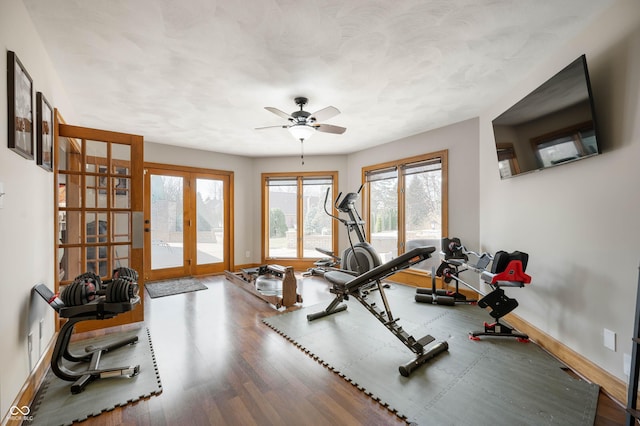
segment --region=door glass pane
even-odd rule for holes
[[[267,256],[273,258],[297,258],[297,180],[274,180],[269,182],[268,186],[269,214],[269,248]]]
[[[98,141],[86,140],[86,158],[85,171],[89,173],[98,173],[107,174],[107,143]]]
[[[398,234],[398,195],[397,191],[398,179],[396,174],[395,177],[389,177],[382,179],[371,181],[369,186],[370,194],[370,213],[369,217],[371,233],[370,237],[371,243],[378,253],[383,263],[387,262],[397,256]]]
[[[111,144],[111,151],[112,163],[114,168],[113,171],[117,173],[117,167],[123,166],[130,167],[131,152],[131,148],[129,145],[121,144]]]
[[[405,181],[405,239],[407,251],[419,246],[435,246],[438,251],[441,247],[442,207],[441,186],[442,182],[440,162],[405,169],[404,175]],[[412,267],[430,271],[433,266],[438,266],[439,262],[438,256],[433,256],[429,259]]]
[[[65,171],[75,171],[77,172],[82,170],[82,152],[81,148],[82,144],[82,140],[63,137],[59,137],[58,144],[58,150],[57,154],[58,158],[58,170]]]
[[[113,251],[112,256],[114,268],[113,269],[121,267],[129,267],[130,263],[129,259],[130,253],[130,245],[115,245],[111,247]]]
[[[327,196],[327,209],[331,209],[333,196],[331,191],[332,185],[331,179],[303,179],[303,218],[304,227],[303,238],[303,258],[312,258],[325,257],[315,249],[320,248],[328,251],[332,251],[332,218],[324,211],[325,196]]]
[[[85,214],[86,222],[86,242],[88,245],[86,248],[86,271],[96,273],[102,277],[106,277],[108,273],[108,265],[107,246],[98,245],[95,243],[107,243],[108,239],[108,217],[106,212],[89,212]]]
[[[58,208],[78,208],[82,207],[82,198],[81,175],[69,175],[59,174],[58,197]]]
[[[184,240],[183,231],[183,177],[156,175],[151,175],[151,258],[151,269],[160,269],[178,267],[183,267],[183,257]]]
[[[127,242],[131,241],[131,216],[130,212],[118,212],[116,213],[112,213],[112,238],[111,238],[113,242]]]
[[[64,244],[78,244],[82,243],[82,236],[81,229],[82,231],[81,211],[59,211],[59,218],[60,242]]]
[[[223,262],[224,260],[224,189],[223,181],[210,179],[196,179],[196,226],[197,224],[196,235],[197,244],[196,251],[196,261],[198,265],[217,263]]]
[[[94,273],[98,275],[103,278],[108,275],[108,269],[107,246],[86,246],[86,267],[85,271]]]
[[[96,176],[91,176],[87,175],[85,178],[86,187],[85,192],[85,207],[90,208],[95,208],[98,204],[97,200],[98,190],[97,185],[98,179],[96,179]]]
[[[118,208],[130,208],[130,193],[131,183],[129,178],[118,177],[114,177],[112,180],[112,189],[113,187],[112,197],[113,207]]]
[[[130,208],[130,197],[131,181],[130,177],[131,173],[130,150],[131,152],[130,146],[124,145],[113,145],[111,154],[112,156],[112,166],[111,170],[112,174],[116,176],[112,178],[112,186],[113,190],[112,195],[112,205],[116,208]]]
[[[73,280],[77,276],[86,271],[81,264],[81,247],[66,247],[58,250],[58,258],[60,271],[61,281]]]

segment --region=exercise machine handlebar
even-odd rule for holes
[[[340,191],[334,202],[334,208],[343,213],[347,213],[349,217],[349,220],[341,218],[328,211],[327,206],[328,197],[331,188],[327,188],[325,196],[324,209],[326,214],[346,226],[349,232],[355,231],[359,241],[362,242],[367,242],[364,227],[365,223],[359,215],[354,203],[358,198],[364,184],[360,186],[357,192],[352,192],[348,193],[343,197]]]

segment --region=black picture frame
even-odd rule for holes
[[[42,92],[36,92],[36,128],[36,142],[37,150],[36,161],[39,166],[48,171],[53,171],[53,109]]]
[[[8,109],[8,148],[27,159],[34,159],[34,154],[33,103],[33,80],[17,56],[14,51],[7,51],[7,87]]]

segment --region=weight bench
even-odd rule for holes
[[[109,368],[100,368],[99,365],[102,354],[138,341],[138,336],[121,339],[104,346],[86,346],[83,354],[74,354],[70,352],[69,345],[76,324],[81,321],[110,319],[122,313],[133,310],[140,301],[139,295],[127,302],[107,302],[106,297],[103,295],[88,303],[76,306],[68,306],[44,284],[38,284],[33,288],[61,317],[69,319],[61,328],[53,350],[51,365],[52,370],[56,376],[66,381],[74,382],[71,387],[71,394],[77,394],[83,391],[87,385],[96,379],[119,376],[132,377],[138,375],[140,370],[140,365]],[[89,364],[86,370],[77,372],[71,370],[64,365],[63,360],[78,363],[83,362]]]
[[[399,371],[402,376],[407,377],[414,371],[429,360],[448,349],[448,343],[445,341],[437,343],[427,351],[425,347],[436,340],[433,336],[427,335],[417,340],[409,334],[398,324],[399,318],[394,318],[388,303],[381,280],[397,272],[429,258],[436,248],[432,246],[425,246],[416,248],[386,263],[376,267],[365,273],[356,277],[348,273],[337,271],[330,271],[325,274],[325,278],[332,286],[329,291],[336,295],[333,301],[322,311],[307,315],[307,320],[312,321],[347,309],[347,305],[340,303],[352,296],[357,300],[370,312],[408,348],[416,354],[416,358],[406,364],[400,366]],[[370,303],[366,300],[368,292],[363,289],[376,285],[383,303],[383,309],[379,309],[375,303]]]

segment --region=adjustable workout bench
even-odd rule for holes
[[[332,271],[325,273],[325,279],[333,286],[329,291],[337,296],[323,311],[307,315],[307,320],[312,321],[347,309],[347,305],[340,303],[351,295],[355,298],[368,310],[408,348],[418,356],[407,364],[399,366],[399,371],[402,376],[407,377],[420,366],[432,358],[448,349],[447,341],[437,343],[426,352],[424,348],[436,339],[432,335],[427,335],[418,340],[404,331],[402,327],[397,324],[399,318],[394,318],[388,303],[381,280],[399,271],[429,258],[435,250],[434,246],[416,248],[357,277],[340,271]],[[363,289],[376,284],[385,309],[378,309],[375,303],[370,303],[366,300],[368,293]]]
[[[122,313],[132,310],[140,301],[139,295],[126,302],[108,302],[104,294],[88,303],[76,306],[66,306],[45,284],[38,284],[33,289],[63,318],[69,319],[61,328],[52,354],[51,365],[52,370],[56,376],[66,381],[74,382],[71,387],[71,394],[81,393],[87,385],[96,379],[119,376],[133,377],[139,374],[140,365],[100,369],[99,364],[102,354],[129,344],[135,344],[138,340],[137,336],[119,340],[104,346],[86,346],[84,354],[72,354],[69,350],[69,346],[75,325],[81,321],[110,319]],[[64,365],[63,359],[74,363],[89,362],[87,369],[83,371],[72,371]]]

